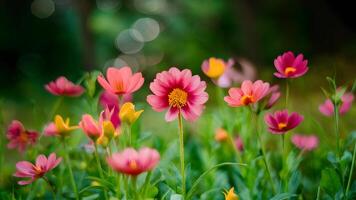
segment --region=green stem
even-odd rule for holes
[[[56,112],[60,106],[63,100],[63,97],[59,97],[56,101],[52,108],[48,117],[49,117],[49,121],[51,121],[54,117]]]
[[[67,164],[70,178],[71,183],[77,200],[81,199],[79,197],[79,195],[78,190],[76,185],[73,173],[72,168],[71,162],[69,158],[69,153],[67,148],[66,147],[65,141],[63,139],[63,146],[65,150],[65,154],[64,158]]]
[[[317,191],[317,195],[316,200],[319,200],[320,198],[320,186],[319,186]]]
[[[181,167],[182,185],[182,194],[183,200],[185,199],[186,188],[185,187],[185,171],[184,154],[184,140],[182,118],[181,112],[179,110],[178,117],[178,122],[179,132],[180,150],[180,163]]]
[[[120,196],[121,192],[121,183],[120,185],[121,181],[121,175],[118,176],[117,188],[116,195],[117,195],[117,199],[120,200],[121,198],[121,194]]]
[[[142,191],[143,197],[147,196],[146,195],[147,186],[148,186],[150,180],[151,174],[151,172],[148,172],[146,176]]]
[[[287,78],[286,83],[286,93],[285,104],[285,108],[288,108],[289,98],[289,82]]]
[[[134,199],[140,199],[138,198],[137,183],[137,177],[136,176],[132,176],[131,178],[132,182],[133,193],[134,195]]]
[[[53,199],[56,200],[56,193],[54,188],[47,178],[48,177],[43,176],[42,178],[43,178],[50,188],[50,189],[52,193]]]
[[[275,185],[273,179],[271,175],[271,173],[267,160],[265,153],[265,151],[262,141],[262,139],[259,132],[259,119],[258,121],[259,117],[258,114],[255,114],[256,131],[257,133],[258,139],[260,144],[261,152],[262,150],[262,155],[268,176],[271,183],[271,184],[274,194],[276,194],[276,190]]]
[[[349,177],[346,189],[345,195],[348,195],[349,187],[350,189],[351,182],[353,171],[354,166],[355,162],[356,152],[356,143],[354,144],[353,157],[352,162],[350,170]]]
[[[334,105],[334,115],[335,123],[334,125],[337,143],[337,154],[339,161],[340,159],[340,142],[339,125],[339,110],[338,105]]]
[[[97,166],[99,173],[100,178],[104,179],[104,175],[103,172],[99,158],[97,145],[95,142],[95,148],[94,152],[97,165]],[[105,199],[108,199],[108,197],[106,189],[104,189],[104,195]]]

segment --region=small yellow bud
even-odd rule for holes
[[[215,136],[215,140],[218,142],[223,142],[227,140],[228,138],[228,134],[226,130],[221,128],[218,128],[216,131]]]
[[[135,105],[133,103],[129,102],[125,103],[124,103],[120,110],[119,115],[120,119],[122,122],[130,124],[130,125],[134,123],[138,118],[144,110],[135,111]]]
[[[228,191],[226,191],[223,193],[225,197],[225,200],[239,200],[238,194],[237,196],[234,192],[234,187],[233,187]]]

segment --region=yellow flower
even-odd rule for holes
[[[225,71],[226,65],[225,67],[225,62],[221,59],[216,58],[212,57],[213,58],[209,58],[208,63],[209,68],[208,69],[205,73],[208,77],[215,79],[219,78]]]
[[[105,149],[107,147],[110,141],[110,139],[104,135],[100,136],[96,141],[96,143],[104,147]]]
[[[226,130],[221,128],[218,128],[215,133],[215,140],[218,142],[223,142],[227,140],[228,138],[228,134]]]
[[[234,192],[234,187],[233,187],[228,191],[223,192],[224,196],[225,196],[225,200],[239,200],[239,198]]]
[[[138,118],[144,110],[135,111],[135,105],[133,103],[129,102],[125,103],[124,103],[120,110],[119,115],[120,119],[122,122],[130,124],[130,125],[134,123]]]
[[[78,126],[70,126],[70,119],[68,118],[66,118],[65,122],[61,115],[56,115],[54,121],[55,127],[56,125],[57,132],[61,134],[63,133],[67,133],[76,129],[78,129]]]

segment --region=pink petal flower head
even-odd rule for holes
[[[344,94],[343,95],[341,98],[341,104],[339,109],[339,113],[342,115],[346,113],[350,110],[354,99],[354,95],[350,92],[348,92]],[[334,106],[331,100],[329,99],[327,99],[324,103],[319,106],[319,111],[326,116],[332,116],[334,113]]]
[[[242,140],[241,137],[237,136],[234,141],[235,143],[235,145],[238,151],[239,150],[241,152],[245,151],[244,150],[244,145]]]
[[[271,87],[270,88],[268,92],[268,100],[265,106],[265,109],[269,109],[277,102],[281,95],[280,91],[279,90],[279,86],[277,85],[275,85]]]
[[[14,119],[8,127],[7,132],[7,138],[9,142],[7,146],[9,149],[13,149],[18,148],[18,151],[21,152],[25,151],[25,150],[28,145],[32,145],[35,144],[38,138],[39,134],[35,131],[30,130],[26,130],[21,122]]]
[[[142,86],[144,82],[144,78],[143,78],[141,73],[137,73],[133,74],[131,68],[126,66],[121,68],[109,67],[106,74],[107,80],[101,75],[99,75],[97,79],[100,85],[107,91],[113,94],[120,95],[130,94],[136,91]]]
[[[108,109],[112,111],[110,122],[111,121],[115,127],[117,127],[120,125],[119,112],[119,104],[117,96],[111,93],[104,91],[100,96],[99,98],[99,102],[104,109]],[[127,96],[126,94],[125,96]]]
[[[82,117],[82,119],[79,124],[79,126],[88,137],[94,141],[96,141],[102,134],[102,127],[101,127],[99,122],[94,119],[93,118],[92,116],[88,114],[84,114]]]
[[[166,121],[172,121],[177,118],[180,112],[184,118],[189,121],[193,121],[197,119],[201,114],[204,108],[204,105],[208,99],[208,95],[205,91],[206,87],[206,83],[200,80],[200,77],[197,75],[192,76],[191,70],[185,69],[181,71],[173,66],[169,71],[164,71],[157,74],[155,80],[150,84],[150,88],[153,94],[147,96],[147,101],[152,107],[154,111],[160,112],[169,109],[165,116]]]
[[[138,151],[132,148],[126,148],[121,152],[112,154],[112,156],[108,157],[107,160],[108,163],[111,168],[118,172],[133,176],[136,176],[144,172],[149,171],[156,167],[160,159],[160,155],[159,154],[155,149],[147,148],[143,148]]]
[[[61,162],[62,158],[56,158],[56,154],[55,153],[51,153],[47,160],[47,157],[43,155],[39,155],[36,160],[36,161],[35,165],[27,161],[23,161],[17,162],[16,167],[17,170],[13,176],[23,178],[29,178],[31,179],[19,181],[18,184],[21,185],[25,185],[30,184],[39,178],[43,177],[46,173],[50,171],[54,168]]]
[[[242,82],[241,88],[230,88],[228,92],[230,96],[225,96],[224,100],[228,103],[229,106],[234,107],[246,106],[257,102],[268,94],[269,87],[269,83],[263,82],[260,80],[256,81],[253,83],[249,80],[247,80]]]
[[[292,129],[298,126],[303,120],[303,116],[299,115],[299,114],[294,112],[289,115],[287,110],[283,110],[281,111],[277,111],[273,114],[267,114],[265,117],[265,121],[268,126],[268,130],[273,134],[283,134]]]
[[[278,70],[274,74],[275,76],[279,78],[296,78],[301,76],[305,74],[308,70],[309,69],[307,65],[308,61],[303,59],[303,54],[298,54],[296,58],[293,53],[294,52],[288,51],[282,55],[278,56],[274,61],[275,68]]]
[[[318,147],[319,141],[317,136],[313,135],[307,136],[306,134],[305,136],[297,134],[294,134],[291,139],[292,143],[298,148],[302,150],[309,151],[310,151]]]
[[[76,85],[72,82],[66,79],[66,78],[62,76],[51,82],[45,85],[45,89],[52,94],[58,96],[65,96],[74,97],[82,95],[84,91],[84,89],[82,86],[78,85]]]

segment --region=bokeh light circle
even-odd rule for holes
[[[140,18],[142,19],[138,19],[134,24],[132,28],[136,30],[141,33],[143,41],[141,42],[146,42],[154,40],[159,34],[160,30],[160,28],[159,23],[155,20],[151,18]],[[139,36],[136,40],[140,40]]]
[[[142,34],[138,31],[134,29],[127,29],[119,33],[115,41],[115,43],[116,47],[121,51],[126,54],[133,54],[138,52],[143,48],[144,44],[142,41],[144,40]]]
[[[55,3],[51,0],[34,0],[31,5],[31,10],[32,14],[41,19],[42,19],[46,18],[50,16],[54,13],[55,9]]]

